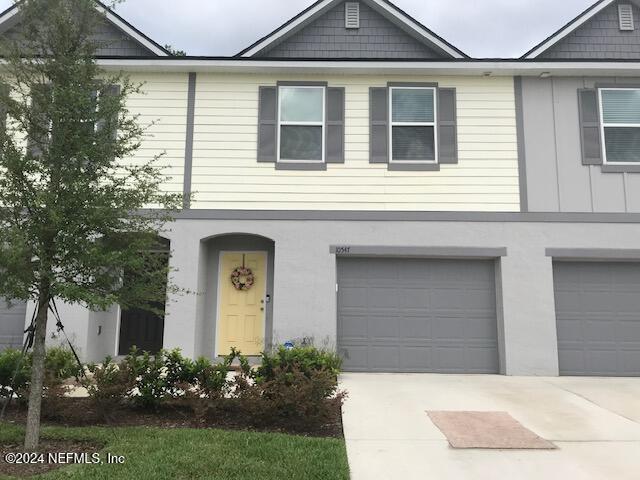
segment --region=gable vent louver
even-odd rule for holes
[[[634,21],[633,10],[632,5],[628,4],[618,4],[619,22],[619,27],[621,31],[634,31]]]
[[[345,29],[358,29],[360,26],[360,4],[357,2],[345,2]]]

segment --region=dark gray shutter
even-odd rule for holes
[[[0,102],[0,135],[4,136],[7,132],[7,123],[8,109],[8,105],[1,101]],[[8,97],[10,93],[10,87],[5,84],[0,84],[0,95],[4,98]]]
[[[259,87],[258,135],[258,147],[257,158],[258,162],[277,162],[277,87]]]
[[[582,155],[582,165],[600,165],[603,163],[601,146],[600,131],[600,122],[597,89],[578,89],[579,109],[579,113],[581,133]]]
[[[438,88],[438,103],[437,107],[438,123],[438,148],[439,152],[438,157],[439,164],[458,164],[457,131],[456,92],[456,88]]]
[[[370,163],[388,163],[389,159],[388,104],[388,89],[385,87],[372,87],[370,90]]]
[[[33,117],[28,134],[27,145],[28,152],[34,157],[38,157],[43,153],[42,148],[48,144],[49,138],[50,119],[46,113],[52,101],[52,84],[41,84],[33,87],[32,98],[31,96],[32,106],[32,115]]]
[[[345,88],[331,87],[326,90],[327,96],[326,105],[326,163],[344,163],[345,127]]]
[[[109,129],[113,138],[117,138],[118,111],[114,111],[110,118],[101,118],[96,125],[96,129],[100,131],[105,128]],[[120,85],[107,85],[103,91],[103,95],[110,97],[117,97],[120,93],[121,89]]]

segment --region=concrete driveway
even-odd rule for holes
[[[532,479],[556,480],[611,479],[640,479],[640,379],[602,378],[544,378],[489,376],[462,376],[411,374],[343,374],[340,385],[350,393],[344,408],[344,426],[352,480],[468,479],[472,480],[512,478],[521,480]],[[427,410],[506,411],[526,427],[558,446],[558,451],[457,450],[450,448],[444,436],[426,415]]]

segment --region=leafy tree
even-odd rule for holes
[[[174,210],[182,204],[180,196],[163,193],[160,187],[164,179],[158,157],[148,160],[132,160],[134,152],[139,148],[145,129],[126,108],[126,98],[141,91],[125,74],[105,71],[96,63],[95,54],[101,44],[92,35],[97,24],[106,21],[92,0],[24,0],[19,3],[21,24],[19,30],[1,45],[5,63],[0,72],[0,104],[6,113],[0,136],[0,297],[34,302],[37,306],[25,448],[33,451],[38,447],[48,311],[52,299],[104,311],[114,304],[149,309],[165,300],[166,290],[177,291],[177,287],[167,284],[168,266],[155,247],[158,236]]]
[[[174,56],[182,57],[187,56],[187,55],[186,51],[174,48],[173,46],[169,44],[165,44],[164,48],[168,51]]]

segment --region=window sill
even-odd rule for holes
[[[424,164],[420,164],[398,163],[390,162],[388,165],[388,170],[391,171],[440,171],[440,164],[434,163]]]
[[[326,171],[327,167],[326,163],[322,162],[307,163],[303,162],[299,163],[291,162],[276,162],[275,167],[276,170],[301,171]]]
[[[603,173],[640,173],[640,164],[618,165],[604,164],[601,168]]]

